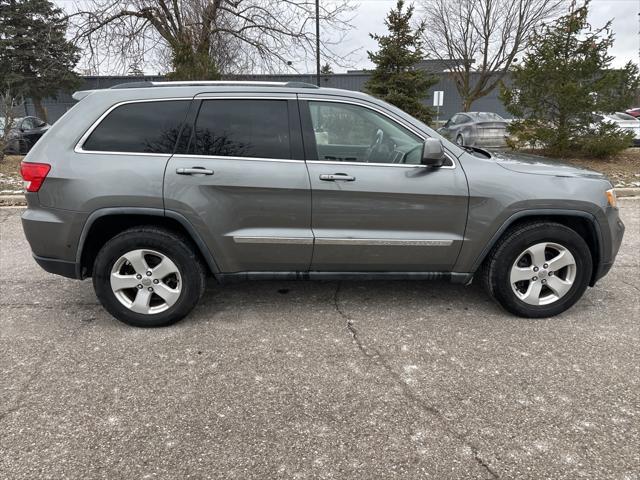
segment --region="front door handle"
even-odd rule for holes
[[[321,174],[319,177],[320,180],[325,181],[354,181],[357,179],[353,176],[352,176],[342,173],[337,173],[333,174]]]
[[[176,173],[180,175],[213,175],[215,171],[208,169],[203,168],[205,167],[195,167],[191,168],[180,168],[176,169]]]

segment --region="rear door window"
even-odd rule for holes
[[[137,102],[124,104],[117,107],[108,114],[92,132],[82,146],[83,150],[90,151],[133,153],[172,154],[189,105],[190,100],[171,100],[167,101]]]
[[[261,158],[270,159],[291,159],[291,152],[288,107],[287,100],[222,99],[221,99],[219,100],[203,100],[195,125],[195,132],[191,140],[188,153],[197,155],[210,156]]]

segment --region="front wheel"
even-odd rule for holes
[[[204,290],[205,284],[205,272],[201,262],[192,247],[186,239],[169,231],[153,227],[143,227],[124,231],[108,241],[99,252],[94,263],[93,272],[93,284],[98,298],[107,311],[119,320],[129,325],[140,327],[159,327],[173,324],[188,314],[196,305]]]
[[[549,222],[538,222],[523,225],[506,233],[494,248],[484,263],[482,271],[482,281],[489,294],[506,310],[519,316],[531,318],[549,317],[560,314],[572,306],[580,299],[587,287],[592,273],[592,257],[588,246],[583,238],[573,230],[565,226]]]

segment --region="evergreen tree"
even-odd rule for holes
[[[330,64],[328,63],[326,63],[321,67],[320,72],[320,73],[325,75],[332,74],[334,73]]]
[[[508,111],[519,119],[511,124],[510,131],[527,143],[540,144],[553,154],[561,155],[578,151],[603,156],[613,153],[629,145],[630,139],[620,131],[607,125],[596,126],[593,116],[595,112],[614,112],[628,108],[638,87],[638,67],[630,62],[622,69],[614,70],[610,68],[613,58],[607,53],[614,42],[609,21],[603,28],[593,29],[587,21],[588,2],[579,7],[573,6],[569,14],[564,16],[534,35],[530,50],[522,63],[513,69],[511,88],[503,87],[501,95]]]
[[[57,92],[74,88],[81,82],[73,71],[79,56],[77,48],[65,38],[67,27],[67,21],[61,9],[48,0],[0,0],[0,85],[10,86],[13,91],[27,98],[31,98],[36,108],[37,115],[46,120],[46,113],[42,105],[42,99],[55,96]]]
[[[428,89],[437,83],[437,78],[423,70],[414,68],[423,58],[423,52],[421,39],[425,29],[424,23],[419,24],[414,30],[411,25],[411,20],[414,10],[413,4],[404,9],[405,0],[398,0],[396,7],[390,11],[385,21],[389,35],[369,35],[379,43],[379,52],[368,52],[369,58],[376,66],[370,79],[365,86],[366,90],[373,95],[398,107],[416,118],[426,123],[431,122],[432,110],[422,103],[428,96]]]

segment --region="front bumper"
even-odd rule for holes
[[[619,213],[618,209],[608,207],[606,212],[607,220],[607,225],[604,227],[608,230],[602,233],[609,237],[610,241],[603,245],[602,257],[592,278],[591,287],[609,272],[613,265],[621,245],[625,230],[625,225],[619,217]]]

